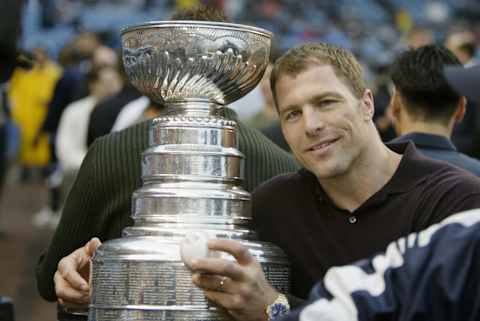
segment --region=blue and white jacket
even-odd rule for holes
[[[457,214],[419,233],[415,233],[391,243],[383,253],[351,265],[331,268],[322,281],[316,284],[311,293],[309,301],[302,307],[285,316],[277,321],[357,321],[388,320],[409,321],[420,320],[453,321],[459,320],[468,321],[480,321],[480,208]]]

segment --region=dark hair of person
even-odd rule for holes
[[[187,9],[177,11],[171,16],[171,20],[190,20],[203,21],[222,22],[226,22],[227,19],[223,11],[214,7],[210,6],[201,5],[197,5]]]
[[[446,65],[461,65],[460,61],[456,57],[451,51],[440,45],[433,44],[406,51],[399,55],[393,63],[390,69],[390,75],[397,91],[398,91],[407,110],[412,116],[422,119],[448,121],[453,114],[461,97],[449,86],[443,74],[443,70]]]

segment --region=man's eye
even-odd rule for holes
[[[288,112],[285,116],[285,120],[289,121],[293,120],[297,118],[301,115],[301,112],[299,111],[292,111]]]
[[[319,107],[324,107],[332,104],[336,102],[335,100],[331,99],[326,99],[324,100],[318,101],[314,104],[317,105]]]

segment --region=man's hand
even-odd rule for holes
[[[93,238],[83,246],[62,259],[58,264],[58,268],[54,276],[55,289],[59,304],[61,304],[71,308],[83,308],[88,306],[90,299],[90,282],[89,278],[90,268],[90,261],[97,247],[101,245],[99,238]]]
[[[266,280],[261,266],[249,252],[249,250],[238,242],[230,240],[209,240],[208,245],[209,249],[215,251],[223,251],[231,254],[238,262],[234,262],[219,258],[209,258],[193,260],[190,264],[191,269],[195,272],[192,279],[195,284],[203,289],[206,297],[227,310],[235,319],[245,321],[265,321],[267,318],[265,310],[267,306],[275,301],[279,294]]]

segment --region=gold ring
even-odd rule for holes
[[[225,282],[227,278],[227,277],[224,276],[221,280],[219,284],[219,291],[222,291],[225,284]]]

